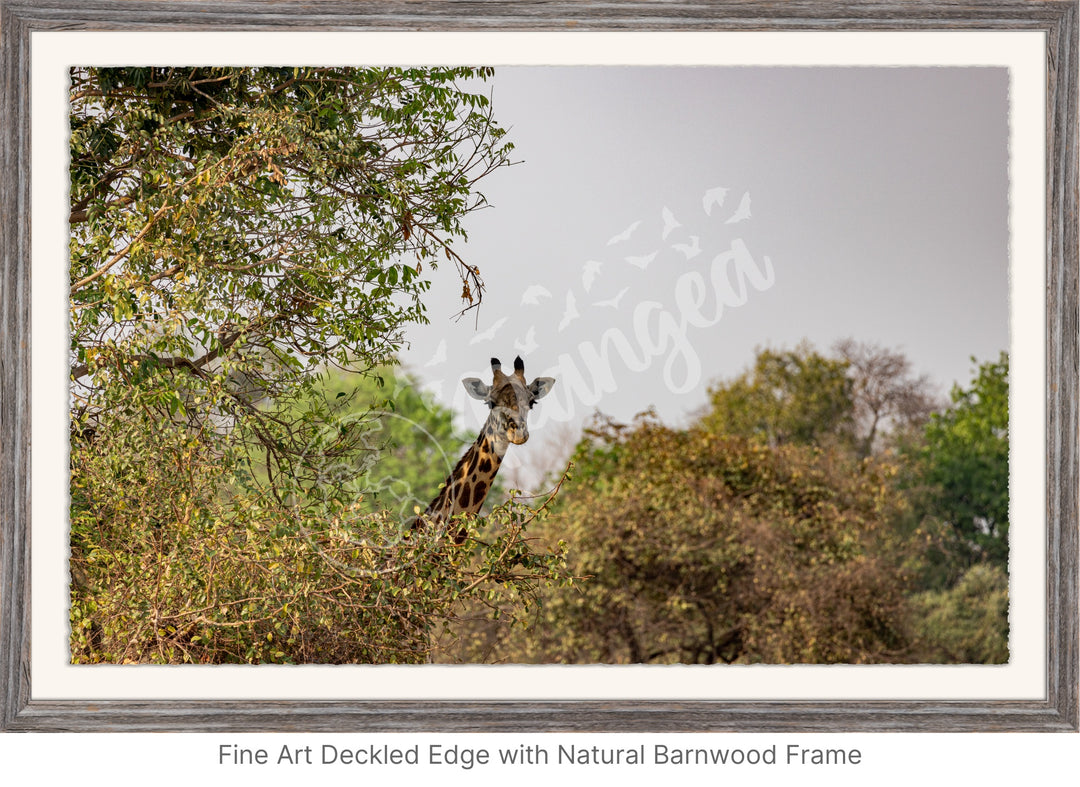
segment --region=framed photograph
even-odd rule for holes
[[[4,85],[0,419],[0,728],[12,731],[956,731],[1077,731],[1078,484],[1077,4],[1058,0],[768,6],[758,3],[480,4],[464,12],[435,3],[0,3]]]

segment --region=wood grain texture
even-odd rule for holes
[[[0,338],[0,729],[6,729],[29,701],[30,612],[29,459],[30,396],[29,165],[29,105],[27,71],[28,45],[29,21],[10,16],[0,4],[0,48],[2,89],[0,112],[3,122],[0,143]]]
[[[4,118],[0,138],[0,431],[0,729],[55,731],[674,731],[1074,731],[1079,729],[1078,524],[1078,334],[1077,9],[1077,0],[991,0],[910,2],[692,2],[653,0],[638,2],[478,2],[471,0],[336,2],[201,2],[83,1],[23,2],[0,0],[0,117]],[[1047,33],[1047,123],[1047,507],[1048,695],[1046,701],[891,702],[345,702],[223,701],[137,702],[32,701],[30,666],[30,408],[29,129],[29,33],[40,30],[176,30],[840,30],[1038,30]]]
[[[1080,583],[1077,564],[1080,545],[1078,498],[1077,416],[1080,405],[1078,398],[1078,337],[1080,330],[1078,319],[1078,253],[1078,154],[1077,150],[1078,92],[1077,5],[1072,3],[1067,17],[1048,31],[1047,104],[1047,207],[1047,422],[1048,624],[1048,697],[1076,730],[1080,713],[1077,688],[1080,635],[1077,624]]]

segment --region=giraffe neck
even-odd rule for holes
[[[446,480],[442,489],[426,510],[426,516],[437,521],[443,521],[459,513],[475,514],[479,511],[493,483],[509,444],[505,437],[499,438],[489,419],[479,436],[461,458]]]

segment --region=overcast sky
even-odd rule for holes
[[[986,361],[1008,348],[1007,73],[1004,68],[780,68],[502,67],[488,83],[498,123],[509,130],[519,164],[494,174],[479,185],[493,206],[470,217],[464,257],[479,268],[487,287],[482,308],[455,322],[461,306],[450,266],[439,271],[428,302],[431,324],[410,329],[402,361],[441,401],[454,407],[472,431],[486,414],[464,398],[461,377],[490,375],[488,359],[497,355],[508,367],[520,352],[529,376],[554,375],[557,386],[532,412],[530,445],[513,448],[507,467],[527,462],[561,421],[575,425],[598,410],[624,420],[651,406],[669,422],[680,423],[705,402],[708,384],[746,370],[759,347],[789,348],[806,339],[823,351],[845,336],[901,350],[946,393],[953,382],[969,382],[973,356]]]

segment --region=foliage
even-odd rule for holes
[[[884,524],[890,508],[902,503],[892,497],[888,466],[869,462],[853,466],[838,452],[793,445],[773,448],[746,438],[718,435],[706,429],[673,430],[647,417],[630,426],[602,423],[575,455],[573,486],[559,501],[536,535],[556,533],[570,544],[569,570],[582,581],[549,591],[532,629],[505,640],[483,642],[501,660],[630,663],[862,662],[904,660],[906,643],[902,629],[905,581],[898,551]]]
[[[962,540],[970,561],[987,560],[1005,568],[1008,557],[1009,449],[1008,426],[1008,356],[1003,352],[998,360],[980,364],[969,388],[954,387],[951,393],[952,407],[934,415],[926,426],[924,442],[918,453],[920,480],[924,485],[924,513],[951,525]]]
[[[559,589],[573,587],[581,578],[571,573],[567,559],[569,545],[560,538],[549,546],[537,546],[552,529],[548,521],[554,501],[569,477],[569,469],[542,500],[530,503],[512,495],[508,503],[495,507],[485,519],[487,538],[494,545],[505,543],[504,547],[494,546],[486,552],[492,571],[503,571],[498,565],[508,565],[514,569],[509,581],[498,579],[499,591],[463,597],[457,614],[443,625],[435,638],[431,654],[432,661],[444,663],[488,663],[506,660],[505,643],[530,632],[535,619],[545,614],[544,610]],[[518,654],[511,654],[519,661]]]
[[[843,342],[831,358],[808,347],[759,353],[752,370],[710,389],[710,410],[688,429],[673,429],[646,418],[628,427],[604,422],[577,448],[574,485],[532,508],[515,501],[448,525],[405,524],[441,483],[454,439],[451,417],[386,369],[408,324],[426,320],[423,298],[437,264],[450,263],[469,308],[481,301],[480,272],[457,255],[466,216],[486,204],[477,183],[509,162],[510,149],[485,97],[471,91],[488,69],[77,68],[71,72],[71,647],[73,662],[405,662],[478,660],[697,663],[1001,660],[1006,657],[1007,359],[983,366],[969,390],[954,389],[952,407],[925,422],[933,401],[902,355],[871,346]],[[930,587],[928,575],[957,572],[957,542],[973,566],[955,586]],[[445,536],[447,527],[466,530],[463,544]],[[927,555],[943,556],[930,572]]]
[[[354,454],[336,452],[332,445],[319,446],[301,472],[271,484],[243,442],[222,444],[182,426],[165,424],[144,414],[111,412],[91,444],[76,446],[73,452],[72,591],[72,655],[75,662],[221,663],[230,662],[338,663],[345,662],[406,663],[428,661],[439,634],[446,631],[463,608],[498,607],[510,623],[529,613],[541,582],[560,580],[566,567],[559,551],[536,553],[523,532],[536,513],[524,506],[508,504],[493,511],[490,527],[472,517],[461,523],[469,537],[459,546],[439,527],[414,530],[396,513],[364,507],[364,484],[337,483],[342,461]],[[441,432],[450,431],[447,413]]]
[[[559,554],[531,555],[516,523],[534,515],[520,505],[502,509],[498,535],[482,537],[481,521],[462,522],[470,538],[458,546],[440,530],[404,529],[400,512],[382,510],[373,475],[357,484],[355,472],[383,455],[390,434],[344,405],[345,381],[331,397],[317,394],[319,376],[335,365],[366,371],[389,361],[408,323],[423,320],[427,273],[443,258],[456,266],[466,302],[479,303],[480,274],[453,251],[466,215],[485,204],[476,182],[507,162],[509,149],[485,99],[461,86],[490,72],[483,69],[82,68],[71,71],[71,340],[72,426],[71,471],[72,659],[79,662],[425,661],[437,633],[465,602],[515,596],[512,615],[523,614],[541,578],[559,578]],[[424,408],[407,386],[387,398],[410,413]],[[448,412],[428,411],[439,442],[451,434]]]
[[[251,402],[291,395],[328,362],[367,368],[386,360],[399,345],[401,327],[425,318],[420,296],[430,287],[423,271],[445,257],[456,264],[469,300],[480,295],[478,272],[455,255],[453,241],[464,236],[462,218],[485,203],[475,182],[508,161],[509,149],[484,97],[463,91],[458,82],[490,73],[473,69],[340,69],[129,68],[73,70],[71,94],[71,376],[76,385],[78,426],[86,428],[115,397],[115,387],[144,390],[143,403],[166,417],[259,417]]]
[[[847,364],[841,359],[828,358],[816,352],[806,343],[793,350],[759,350],[752,369],[732,380],[710,388],[710,411],[704,416],[704,426],[714,432],[763,440],[771,445],[796,444],[807,445],[830,441],[850,442],[853,425],[852,384],[847,375]]]
[[[1007,657],[1007,606],[1004,572],[970,571],[969,541],[943,516],[928,514],[928,503],[948,497],[939,477],[927,472],[946,425],[969,423],[971,404],[1006,397],[1005,368],[988,369],[977,395],[955,391],[953,407],[931,415],[939,405],[927,378],[915,376],[902,353],[848,340],[835,345],[835,356],[823,356],[805,344],[793,351],[761,350],[750,372],[712,386],[710,407],[688,429],[673,429],[647,417],[629,426],[603,422],[576,448],[573,478],[532,534],[542,540],[567,542],[572,584],[544,591],[544,602],[529,625],[506,631],[474,623],[458,644],[457,660],[596,663],[829,662],[999,662]],[[968,440],[960,453],[978,467],[1005,468],[998,444]]]
[[[862,459],[891,446],[913,428],[921,429],[938,404],[928,377],[913,375],[910,362],[901,352],[847,338],[836,343],[833,356],[821,354],[805,341],[793,350],[759,349],[752,368],[730,381],[720,382],[711,387],[709,409],[702,419],[707,427],[717,432],[754,438],[773,444],[831,445],[851,449]]]
[[[1008,579],[1003,567],[989,563],[981,563],[970,567],[953,587],[942,591],[930,591],[916,596],[913,601],[911,620],[920,661],[934,663],[1007,663],[1009,654],[1008,639]]]
[[[331,370],[321,377],[311,394],[318,407],[326,407],[335,425],[346,425],[361,435],[365,451],[357,454],[358,463],[354,468],[336,462],[331,472],[335,484],[350,484],[363,494],[359,509],[370,513],[386,510],[405,520],[415,515],[417,507],[423,511],[453,467],[466,439],[454,428],[453,413],[420,389],[418,379],[387,365],[360,376]],[[311,406],[309,399],[302,406]]]

